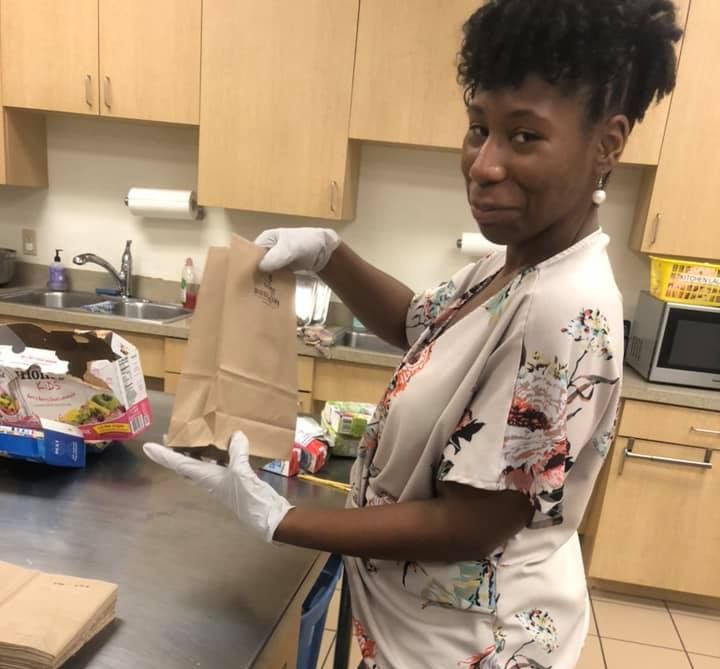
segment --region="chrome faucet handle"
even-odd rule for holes
[[[132,240],[127,240],[124,251],[121,258],[121,273],[123,281],[123,297],[131,297],[132,291],[132,257],[131,248]]]

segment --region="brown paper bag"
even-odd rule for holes
[[[294,274],[284,271],[270,275],[257,271],[257,264],[265,251],[238,236],[233,236],[230,248],[213,248],[209,250],[196,310],[192,319],[182,374],[179,380],[167,440],[169,447],[202,447],[210,444],[227,451],[232,433],[241,429],[249,438],[251,454],[269,458],[288,458],[292,447],[297,407],[297,386],[294,293]]]

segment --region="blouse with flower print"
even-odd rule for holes
[[[407,333],[411,347],[396,370],[364,436],[353,472],[350,506],[360,507],[434,498],[440,480],[487,490],[518,490],[526,495],[535,509],[531,524],[488,555],[458,564],[346,559],[355,617],[367,667],[471,667],[475,669],[518,669],[522,667],[569,669],[575,666],[586,634],[589,617],[583,568],[576,531],[611,440],[619,397],[623,338],[621,301],[606,252],[608,237],[599,230],[565,251],[523,272],[485,303],[454,324],[453,316],[468,300],[484,288],[504,264],[504,253],[497,253],[458,272],[451,280],[415,299],[408,310]]]

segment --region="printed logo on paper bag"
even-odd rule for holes
[[[276,289],[272,286],[272,274],[266,274],[264,280],[261,285],[256,282],[254,289],[254,295],[261,300],[264,304],[273,308],[279,308],[280,304]]]

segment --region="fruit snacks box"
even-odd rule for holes
[[[52,437],[57,441],[68,437],[70,445],[78,435],[86,442],[130,439],[140,434],[151,424],[152,417],[139,355],[135,347],[117,334],[109,331],[48,331],[31,324],[12,324],[0,327],[0,426],[6,427],[2,450],[8,454],[9,435],[14,434],[19,438],[23,430],[28,430],[24,438],[49,430],[65,437]],[[69,452],[76,446],[68,445]]]

